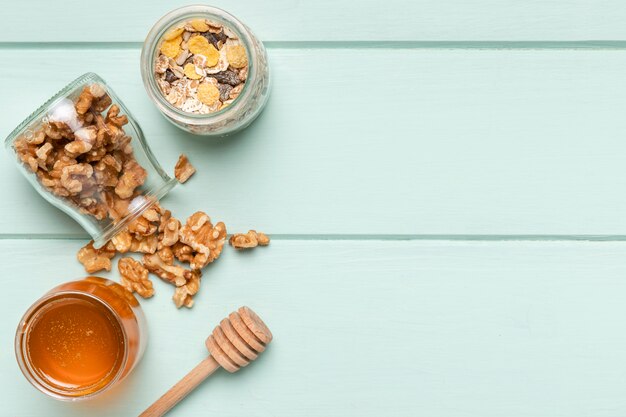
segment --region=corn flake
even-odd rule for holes
[[[208,24],[202,19],[195,19],[190,22],[192,27],[199,32],[206,32],[210,29],[209,28]]]
[[[214,104],[219,100],[220,94],[219,90],[214,84],[210,83],[203,83],[198,86],[197,94],[200,101],[210,106]]]
[[[164,35],[163,38],[166,41],[172,40],[178,37],[183,33],[184,29],[182,28],[177,28],[171,30]]]
[[[193,36],[189,39],[188,44],[188,48],[192,53],[205,55],[205,53],[209,46],[210,45],[208,41],[205,37],[197,35],[198,36]]]
[[[202,75],[197,73],[195,65],[191,63],[187,63],[184,67],[184,72],[186,76],[190,79],[195,80],[202,78]]]
[[[182,40],[181,35],[173,39],[164,41],[161,45],[160,50],[162,54],[170,58],[174,58],[179,55],[180,49],[180,44]]]
[[[244,68],[247,64],[247,57],[245,49],[242,45],[226,45],[227,49],[226,54],[229,64],[234,68]]]

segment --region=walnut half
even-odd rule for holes
[[[141,297],[146,298],[152,297],[154,294],[154,290],[152,282],[148,278],[149,271],[139,262],[129,257],[119,259],[118,267],[121,277],[120,283],[130,292],[137,292]]]
[[[257,246],[265,246],[269,245],[270,240],[268,236],[263,233],[254,230],[250,230],[245,234],[233,234],[229,240],[229,244],[236,249],[248,249],[253,248]]]

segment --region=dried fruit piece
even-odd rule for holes
[[[181,183],[185,183],[196,171],[192,164],[189,161],[186,155],[181,154],[175,166],[174,172],[177,180]]]
[[[146,298],[152,297],[154,294],[154,290],[152,282],[148,279],[148,270],[139,262],[129,257],[118,260],[118,269],[121,276],[120,283],[130,292],[137,292],[141,297]]]
[[[210,106],[214,104],[219,100],[220,96],[220,91],[216,86],[209,82],[204,82],[198,86],[197,95],[198,93],[198,98],[201,102]]]
[[[225,101],[229,100],[230,97],[230,93],[233,88],[233,87],[227,84],[218,84],[218,89],[220,93],[220,100]]]
[[[90,241],[87,245],[80,249],[76,256],[78,260],[84,267],[87,273],[92,273],[103,270],[110,271],[111,269],[111,260],[115,255],[115,250],[109,242],[103,248],[95,249],[93,245],[94,241]]]
[[[241,83],[241,81],[239,78],[238,73],[232,70],[229,70],[220,72],[210,75],[214,78],[220,83],[227,84],[233,86],[235,86]]]
[[[198,67],[197,67],[192,63],[187,63],[184,67],[184,74],[189,78],[193,80],[196,80],[202,78],[203,76],[202,74],[198,72]]]
[[[246,51],[243,45],[226,45],[226,54],[228,61],[232,67],[237,69],[245,67],[248,63]]]
[[[181,35],[176,37],[169,40],[165,40],[161,45],[160,50],[162,54],[170,58],[175,58],[179,53],[181,48],[180,45],[182,41]]]

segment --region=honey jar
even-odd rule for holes
[[[138,363],[146,347],[147,337],[146,321],[137,299],[120,285],[104,278],[90,276],[82,280],[65,283],[52,289],[30,307],[18,326],[15,339],[15,352],[21,370],[30,383],[45,394],[60,400],[79,400],[93,397],[106,391],[124,379]]]

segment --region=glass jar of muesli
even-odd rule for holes
[[[14,154],[20,170],[41,196],[76,220],[92,236],[96,249],[102,246],[171,190],[177,182],[166,174],[150,150],[139,127],[123,104],[106,83],[97,74],[87,73],[69,84],[35,111],[8,136],[5,142],[7,149]]]
[[[149,96],[166,118],[175,125],[194,134],[210,136],[222,136],[244,129],[259,115],[266,103],[269,93],[270,81],[267,55],[263,45],[247,26],[230,14],[218,8],[202,5],[194,5],[177,9],[162,17],[149,32],[142,49],[141,62],[142,79]]]

